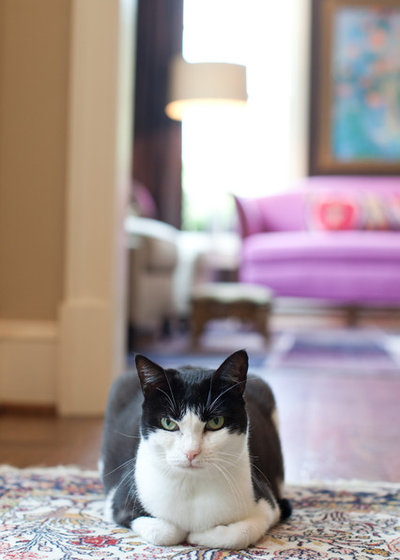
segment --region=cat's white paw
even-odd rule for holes
[[[249,527],[245,524],[239,528],[237,523],[225,526],[216,526],[203,532],[194,533],[190,533],[188,537],[188,541],[190,544],[213,548],[218,548],[237,549],[246,548],[251,544],[252,544],[261,538],[262,534],[255,536],[255,541],[252,539],[254,531],[249,530]]]
[[[168,546],[179,544],[185,540],[187,533],[181,529],[170,523],[161,519],[149,517],[138,517],[132,521],[131,526],[132,531],[137,535],[141,537],[148,542],[155,545]]]
[[[272,508],[265,500],[261,499],[257,503],[252,516],[248,518],[226,525],[218,525],[202,532],[193,532],[188,535],[188,543],[214,548],[241,549],[255,544],[265,535],[266,531],[278,521],[279,517],[279,507]]]

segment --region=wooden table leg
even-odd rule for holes
[[[207,306],[202,302],[193,302],[192,307],[191,327],[192,341],[192,345],[197,348],[199,340],[203,332],[205,325],[209,319],[207,310]]]
[[[264,337],[268,344],[270,340],[270,327],[269,323],[270,317],[270,307],[264,306],[262,307],[258,307],[255,312],[254,317],[255,315],[255,325],[257,329]]]

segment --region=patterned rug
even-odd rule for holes
[[[384,372],[391,373],[400,373],[400,334],[389,334],[377,329],[333,329],[318,331],[314,330],[292,331],[288,330],[276,336],[271,347],[266,363],[269,369],[275,370],[288,369],[301,369],[350,373]]]
[[[207,549],[183,545],[172,547],[157,547],[144,543],[127,530],[105,522],[102,518],[103,497],[101,484],[95,472],[63,467],[43,469],[20,470],[4,466],[0,468],[0,558],[7,560],[15,559],[90,560],[94,559],[149,560],[154,559],[177,560],[192,560],[297,559],[364,560],[380,558],[400,559],[400,484],[355,482],[346,482],[289,487],[287,493],[293,502],[294,512],[289,521],[274,528],[258,546],[238,551]]]

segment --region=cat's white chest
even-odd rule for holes
[[[151,515],[171,522],[189,532],[196,531],[201,531],[218,524],[227,524],[245,517],[250,514],[255,505],[253,495],[249,463],[247,453],[243,454],[228,467],[215,467],[167,470],[163,468],[155,459],[152,449],[145,443],[141,443],[138,451],[135,474],[137,490],[140,499],[145,508]]]

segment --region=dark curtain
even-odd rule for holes
[[[182,51],[183,5],[183,0],[139,0],[138,4],[135,97],[134,138],[133,178],[149,189],[155,201],[158,218],[177,227],[181,227],[181,124],[171,120],[164,113],[168,82],[168,66],[171,58]]]

